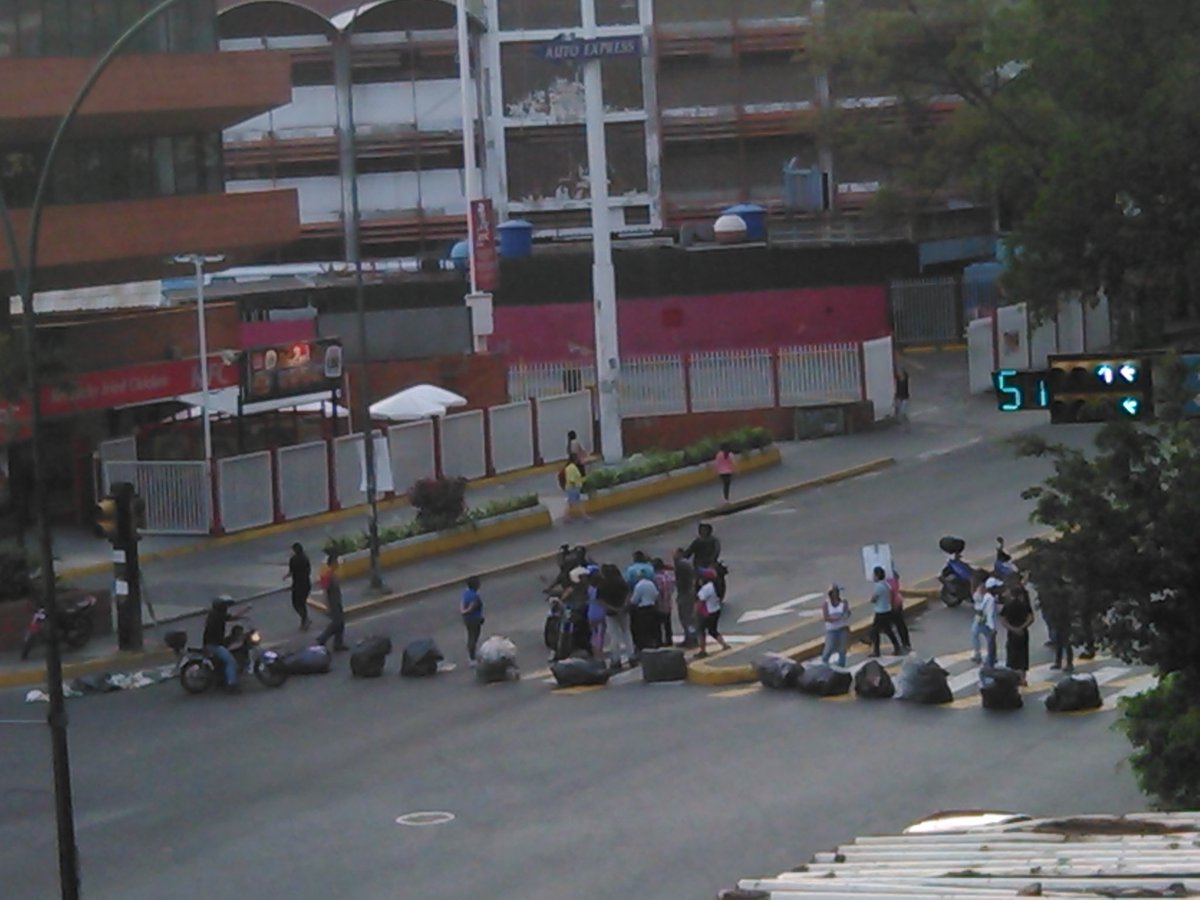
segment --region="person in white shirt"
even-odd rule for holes
[[[980,642],[985,640],[987,645],[986,666],[995,667],[997,654],[996,643],[997,611],[998,602],[996,591],[1003,586],[1003,582],[995,577],[990,577],[983,583],[983,589],[975,592],[973,596],[974,618],[972,629],[972,640],[974,652],[973,662],[980,663]]]
[[[717,575],[715,570],[706,568],[697,571],[701,585],[697,598],[697,614],[700,624],[699,630],[700,650],[697,657],[707,657],[706,642],[706,635],[709,635],[718,642],[723,650],[728,650],[730,646],[718,630],[718,626],[722,605],[716,585]]]
[[[821,659],[823,663],[828,664],[832,656],[836,653],[838,657],[837,665],[844,668],[846,664],[851,611],[848,601],[842,597],[842,587],[837,584],[832,584],[822,607],[822,615],[825,625],[825,644]]]

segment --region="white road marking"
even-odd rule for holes
[[[764,609],[747,610],[737,619],[737,624],[749,623],[786,614],[797,606],[803,605],[824,597],[824,593],[811,593],[794,598]]]
[[[931,450],[918,454],[916,458],[920,461],[925,461],[961,450],[982,442],[982,437],[975,437],[967,441],[941,448]]]
[[[454,814],[446,811],[420,811],[402,815],[396,819],[396,824],[417,827],[445,824],[452,821],[456,818]]]

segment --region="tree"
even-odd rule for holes
[[[1034,438],[1023,439],[1022,453],[1052,458],[1055,472],[1041,485],[1026,490],[1022,496],[1035,501],[1033,519],[1053,529],[1053,537],[1034,540],[1027,568],[1042,604],[1052,616],[1064,608],[1072,616],[1074,636],[1086,632],[1122,661],[1150,665],[1163,677],[1159,686],[1125,703],[1121,726],[1136,748],[1131,763],[1144,790],[1169,809],[1194,806],[1200,797],[1200,621],[1200,447],[1200,422],[1181,418],[1182,372],[1177,363],[1168,362],[1163,371],[1171,374],[1160,411],[1166,419],[1149,429],[1122,422],[1106,425],[1098,434],[1092,455]],[[1191,760],[1191,765],[1180,768],[1180,760]]]
[[[851,109],[838,112],[837,139],[871,147],[883,166],[890,187],[880,197],[881,208],[910,213],[915,206],[968,195],[978,201],[994,201],[1014,252],[1006,283],[1010,293],[1043,314],[1053,312],[1062,294],[1107,295],[1122,336],[1134,343],[1157,344],[1171,320],[1200,315],[1200,173],[1193,148],[1200,142],[1200,107],[1193,95],[1200,69],[1200,4],[1187,0],[901,0],[831,0],[824,56],[829,64],[869,83],[893,99],[878,116]],[[956,98],[952,116],[937,114],[949,94]]]

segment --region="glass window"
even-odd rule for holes
[[[94,20],[92,35],[92,46],[93,52],[100,52],[110,46],[122,32],[120,17],[121,12],[119,0],[92,0]]]
[[[596,16],[598,25],[616,25],[637,24],[639,20],[638,5],[638,0],[595,0]]]
[[[74,202],[77,195],[76,188],[76,147],[71,144],[64,144],[59,147],[51,172],[50,184],[48,188],[51,202],[58,204],[65,204]]]
[[[139,199],[154,196],[155,192],[155,172],[153,166],[153,147],[152,138],[132,140],[129,147],[129,199]]]
[[[201,189],[202,193],[221,193],[224,189],[224,180],[221,136],[217,134],[211,134],[200,137],[201,151],[201,168],[202,172]]]
[[[504,30],[577,27],[581,25],[579,0],[503,0],[499,4],[500,28]]]
[[[171,8],[166,14],[168,48],[170,52],[187,52],[191,45],[191,9],[189,4],[180,4]]]
[[[41,155],[32,149],[26,148],[11,148],[0,152],[0,185],[6,204],[12,208],[26,208],[32,205],[40,169]]]
[[[39,56],[43,54],[43,13],[39,0],[17,0],[17,27],[18,31],[17,42],[19,55],[26,57]]]
[[[171,137],[158,137],[153,139],[153,164],[155,171],[156,188],[155,193],[159,196],[173,196],[176,192],[176,185],[174,171],[174,157]]]
[[[71,47],[73,55],[90,55],[93,44],[93,15],[90,0],[74,0],[70,3],[71,9],[70,23]]]
[[[209,0],[202,2],[194,2],[188,5],[193,9],[194,18],[193,22],[191,51],[196,52],[212,52],[218,49],[215,5]]]
[[[0,58],[13,56],[17,55],[16,33],[17,11],[17,5],[16,0],[0,0]]]
[[[173,149],[175,180],[175,193],[179,195],[197,194],[200,190],[200,184],[198,168],[197,140],[194,135],[175,136],[173,140]]]
[[[69,9],[68,0],[41,0],[45,16],[43,37],[44,43],[44,51],[47,56],[67,56],[71,54],[71,38],[69,24]]]
[[[169,48],[168,35],[168,15],[160,13],[147,27],[143,34],[142,45],[147,52],[167,52]],[[141,0],[142,12],[146,11],[154,5],[152,0]]]
[[[74,197],[80,202],[99,202],[106,199],[105,157],[104,148],[100,142],[90,141],[78,144],[76,148],[76,163],[75,170],[76,180]]]

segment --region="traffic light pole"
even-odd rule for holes
[[[117,502],[117,539],[114,543],[114,583],[116,588],[118,644],[119,650],[136,652],[142,650],[144,643],[141,609],[141,580],[134,506],[135,492],[132,484],[123,482],[112,485],[113,494]]]

